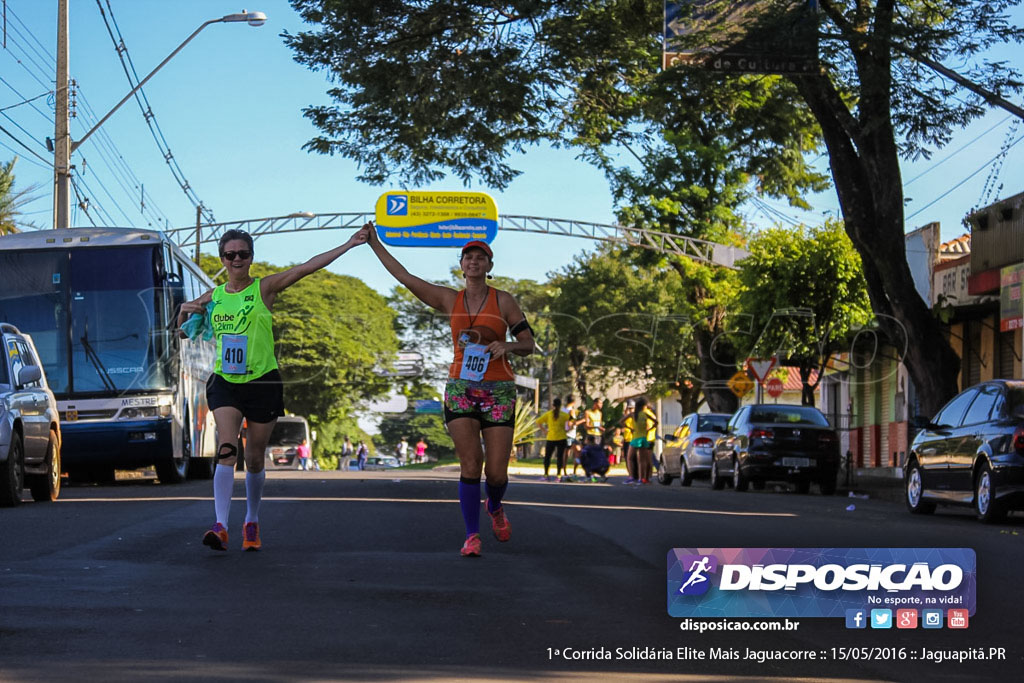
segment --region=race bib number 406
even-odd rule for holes
[[[487,369],[489,363],[490,355],[486,350],[486,346],[478,344],[467,344],[464,348],[463,361],[459,377],[464,380],[475,381],[481,381]]]

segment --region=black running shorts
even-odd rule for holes
[[[221,407],[233,407],[239,410],[248,421],[255,423],[269,423],[284,414],[282,379],[278,370],[274,369],[262,376],[244,383],[232,383],[214,372],[208,380],[206,392],[209,409],[214,410]]]

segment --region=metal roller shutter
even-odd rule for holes
[[[966,323],[967,329],[967,343],[965,347],[967,358],[967,387],[977,385],[981,380],[981,321],[972,320]]]
[[[884,361],[882,372],[879,419],[880,429],[880,460],[883,466],[887,466],[890,461],[889,444],[889,425],[892,410],[894,381],[892,375],[897,371],[892,361]]]
[[[1015,354],[1014,345],[1015,333],[1013,330],[999,333],[998,340],[998,355],[997,378],[1006,379],[1014,379],[1013,373]]]

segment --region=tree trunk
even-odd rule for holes
[[[916,290],[906,258],[904,235],[903,197],[898,154],[888,99],[878,94],[879,87],[867,88],[862,71],[862,89],[866,94],[859,102],[860,119],[854,119],[826,75],[792,78],[793,82],[819,122],[829,153],[831,168],[848,236],[861,256],[870,299],[881,330],[906,365],[917,390],[922,410],[932,416],[956,393],[960,360],[949,344],[942,328]]]

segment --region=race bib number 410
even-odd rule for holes
[[[459,377],[464,380],[475,381],[481,381],[485,373],[489,363],[490,355],[486,350],[486,346],[478,344],[467,344],[464,348],[463,361]]]
[[[247,335],[226,335],[221,336],[222,351],[221,364],[221,371],[226,374],[246,374],[247,370]]]

